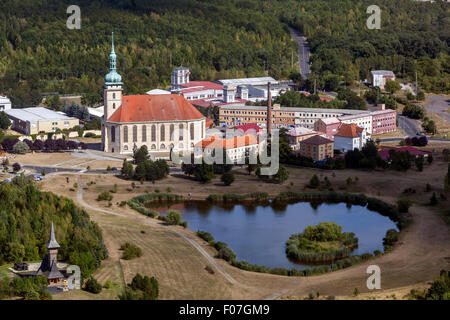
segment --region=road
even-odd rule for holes
[[[418,132],[422,132],[423,130],[419,121],[412,119],[406,117],[401,115],[398,115],[398,127],[405,135],[406,136],[413,137],[411,136],[416,136]]]
[[[445,120],[446,121],[450,123],[450,99],[447,97],[439,95],[428,95],[425,97],[431,101],[429,103],[425,105],[425,108],[428,113],[434,113]]]
[[[299,66],[300,72],[304,80],[305,79],[306,79],[311,72],[310,69],[310,62],[309,55],[310,57],[309,45],[305,37],[303,36],[297,31],[292,28],[289,28],[292,36],[298,44],[298,56]]]

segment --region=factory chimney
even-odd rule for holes
[[[271,95],[271,84],[272,83],[268,82],[267,89],[267,129],[267,134],[269,138],[271,136],[272,124],[272,114]]]

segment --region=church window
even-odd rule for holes
[[[166,149],[165,144],[161,144],[160,149],[165,149],[165,147]]]
[[[116,94],[115,93],[111,94],[113,95],[113,99],[115,99],[116,98]]]
[[[142,142],[146,142],[147,140],[147,132],[146,127],[144,124],[142,127]]]
[[[124,142],[128,142],[128,128],[126,125],[123,130],[124,131],[123,136],[124,134]]]
[[[156,125],[152,125],[151,130],[151,141],[156,141]]]
[[[160,130],[160,140],[163,141],[165,140],[165,126],[163,125],[161,125]]]
[[[170,126],[170,141],[173,141],[174,139],[174,126],[172,123]]]
[[[111,142],[115,142],[115,128],[113,125],[111,128]]]
[[[183,124],[180,124],[179,127],[179,140],[182,141],[183,139],[183,131],[184,129]]]
[[[128,146],[126,144],[124,147],[125,152],[126,151],[128,150]]]
[[[156,149],[156,145],[154,144],[152,144],[151,149],[154,150]]]
[[[190,125],[190,139],[193,140],[194,140],[195,136],[194,138],[194,125],[192,122]]]
[[[137,142],[137,127],[135,124],[133,127],[133,142]]]

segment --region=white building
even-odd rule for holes
[[[11,102],[9,98],[5,96],[0,96],[0,111],[3,111],[11,109],[12,105],[11,106]]]
[[[303,126],[314,130],[314,125],[317,120],[322,119],[334,118],[347,117],[353,121],[355,121],[361,117],[362,115],[367,113],[367,111],[347,109],[336,109],[314,108],[289,108],[286,110],[295,110],[295,125]]]
[[[171,81],[172,87],[170,89],[175,90],[179,89],[181,85],[191,82],[189,80],[190,72],[188,68],[181,66],[179,67],[174,69],[174,70],[171,75]]]
[[[344,153],[351,150],[357,149],[361,150],[366,143],[369,135],[364,128],[360,127],[353,123],[352,124],[342,123],[338,131],[334,136],[334,149],[337,149]]]
[[[364,128],[370,134],[372,134],[372,114],[369,112],[365,112],[363,113],[352,115],[347,115],[339,117],[338,118],[342,123],[351,124],[355,124],[360,127]]]
[[[383,88],[387,81],[391,80],[395,80],[395,75],[392,71],[386,70],[373,70],[375,71],[371,71],[371,79],[372,85],[373,87],[377,86],[381,88]]]
[[[256,160],[256,155],[259,151],[261,144],[255,136],[251,135],[243,135],[245,136],[240,136],[224,139],[214,136],[204,139],[196,144],[194,150],[194,157],[199,158],[207,154],[213,159],[216,155],[219,159],[221,155],[217,153],[219,149],[222,149],[222,154],[226,154],[228,158],[234,163],[245,163],[245,158],[246,154],[254,154]],[[223,160],[223,155],[222,158],[217,161]]]
[[[149,95],[153,95],[166,94],[170,94],[172,93],[166,90],[158,89],[152,89],[154,90],[147,91],[146,94]]]

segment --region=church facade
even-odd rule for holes
[[[105,76],[104,95],[104,115],[102,121],[102,147],[105,152],[125,154],[132,154],[135,149],[146,145],[152,158],[169,158],[171,150],[184,155],[193,153],[195,144],[203,139],[206,133],[206,118],[180,94],[136,95],[124,96],[122,77],[117,73],[116,62],[117,57],[114,50],[114,39],[110,56],[110,72]]]

